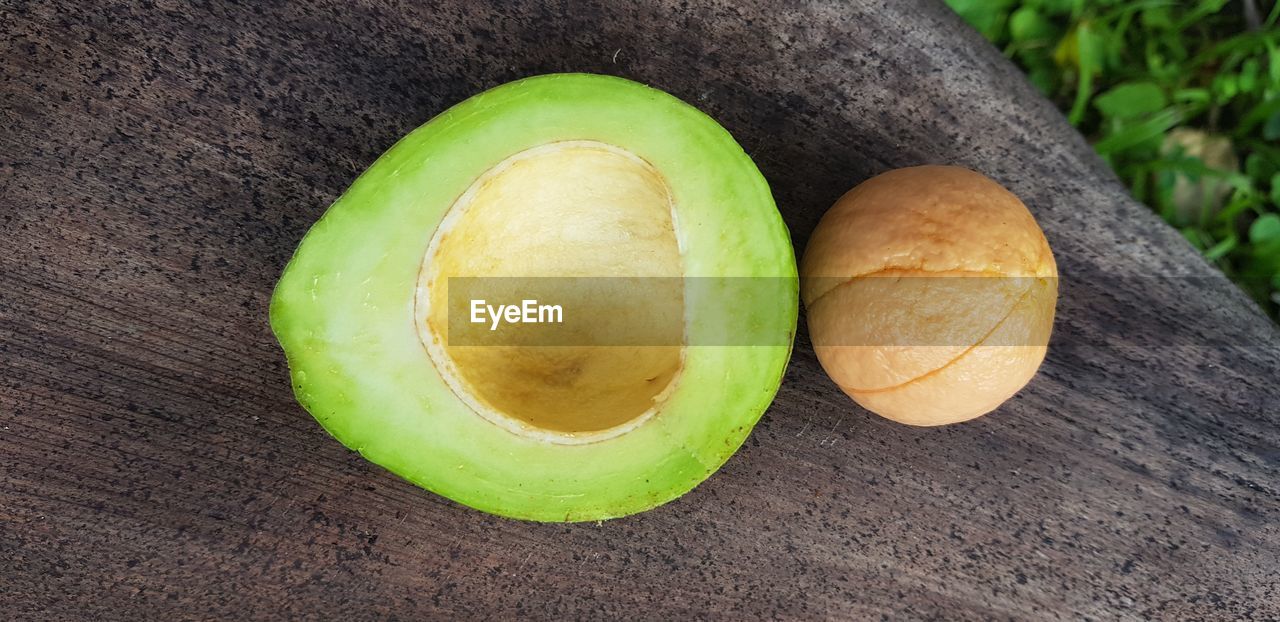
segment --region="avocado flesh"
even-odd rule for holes
[[[467,309],[448,306],[447,278],[454,276],[481,278],[552,277],[631,278],[646,290],[644,300],[610,297],[582,300],[591,291],[567,291],[576,298],[570,308],[590,321],[619,323],[680,322],[683,309],[680,256],[670,194],[659,172],[639,158],[618,147],[590,141],[564,141],[539,146],[508,158],[482,175],[452,207],[427,253],[419,295],[419,332],[436,365],[456,394],[489,419],[518,433],[542,430],[545,438],[567,442],[600,440],[602,431],[625,432],[624,424],[655,413],[681,369],[682,348],[679,340],[644,346],[593,346],[586,335],[564,345],[449,345],[449,316]],[[453,329],[472,328],[460,341],[475,344],[491,333],[487,324],[465,328],[455,323]]]
[[[464,504],[499,515],[542,521],[600,520],[645,510],[680,496],[712,473],[738,448],[776,393],[789,355],[797,309],[796,271],[790,240],[761,175],[728,133],[706,116],[665,93],[618,78],[569,73],[528,79],[492,89],[457,105],[405,137],[373,164],[309,231],[278,284],[271,305],[271,324],[286,353],[297,399],[334,437],[374,462],[419,485]],[[456,211],[459,200],[481,177],[512,157],[565,144],[596,144],[611,157],[569,156],[630,171],[640,213],[657,213],[663,191],[670,205],[670,235],[655,235],[652,260],[626,260],[642,276],[757,277],[744,298],[732,279],[713,286],[738,304],[726,309],[684,301],[684,343],[660,347],[642,377],[656,385],[611,398],[611,391],[579,392],[561,412],[555,412],[556,392],[535,382],[537,368],[556,378],[554,362],[524,367],[443,347],[443,358],[427,352],[435,337],[426,316],[435,287],[423,273],[451,276],[475,267],[478,257],[495,256],[437,235],[449,214],[458,213],[454,234],[499,205]],[[640,375],[608,371],[629,356],[593,358],[592,376],[636,388]],[[608,267],[607,255],[566,247],[592,269]],[[502,425],[476,411],[477,403],[509,421],[520,425]],[[656,309],[670,309],[667,295],[657,295]],[[547,259],[549,272],[569,263]],[[666,221],[656,217],[650,224],[659,232]],[[573,201],[547,201],[547,210]],[[673,236],[678,265],[671,265]],[[596,435],[590,442],[562,442]],[[508,372],[516,381],[493,379]]]

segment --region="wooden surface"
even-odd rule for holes
[[[1129,198],[1084,143],[999,54],[936,2],[816,2],[790,8],[725,2],[581,3],[372,2],[103,4],[0,1],[0,581],[0,618],[64,620],[547,618],[1056,618],[1263,619],[1280,617],[1280,338],[1275,327],[1167,227]],[[682,499],[643,515],[596,525],[536,525],[492,518],[421,491],[344,450],[292,401],[282,357],[267,327],[267,300],[280,270],[306,229],[367,164],[405,132],[478,90],[526,75],[567,69],[614,73],[654,84],[698,105],[729,128],[768,176],[799,250],[825,208],[853,184],[885,168],[929,162],[959,162],[992,174],[1024,198],[1046,229],[1064,275],[1053,349],[1032,385],[992,416],[946,429],[912,429],[875,418],[848,401],[820,371],[802,326],[791,368],[775,403],[743,449],[716,476]]]

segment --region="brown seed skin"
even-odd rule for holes
[[[910,425],[933,426],[968,420],[994,410],[1031,380],[1046,354],[1057,297],[1057,267],[1046,238],[1027,207],[1003,186],[979,173],[955,166],[919,166],[887,172],[864,182],[840,198],[824,216],[810,240],[800,266],[802,298],[815,351],[827,374],[856,402],[881,416]]]

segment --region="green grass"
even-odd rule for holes
[[[1039,90],[1056,103],[1129,187],[1134,197],[1151,207],[1260,303],[1272,318],[1280,317],[1280,2],[1261,0],[947,0],[948,4],[1020,66]]]

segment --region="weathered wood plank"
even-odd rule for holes
[[[1280,616],[1280,338],[1274,326],[1167,227],[1130,199],[1083,142],[1005,61],[936,2],[868,1],[780,6],[718,2],[587,3],[359,2],[187,6],[183,3],[3,2],[0,12],[0,438],[0,609],[20,619],[549,617],[731,618],[758,617],[1266,618]],[[654,84],[697,104],[732,130],[768,176],[799,250],[826,206],[853,184],[889,167],[932,162],[964,163],[1000,179],[1025,199],[1047,230],[1065,279],[1053,350],[1031,386],[993,416],[946,429],[912,429],[880,420],[853,406],[821,373],[803,331],[780,397],[745,447],[719,474],[678,502],[636,517],[595,525],[535,525],[490,518],[425,493],[348,453],[294,404],[265,316],[272,283],[306,228],[361,170],[401,135],[472,92],[518,77],[566,69],[614,73]]]

